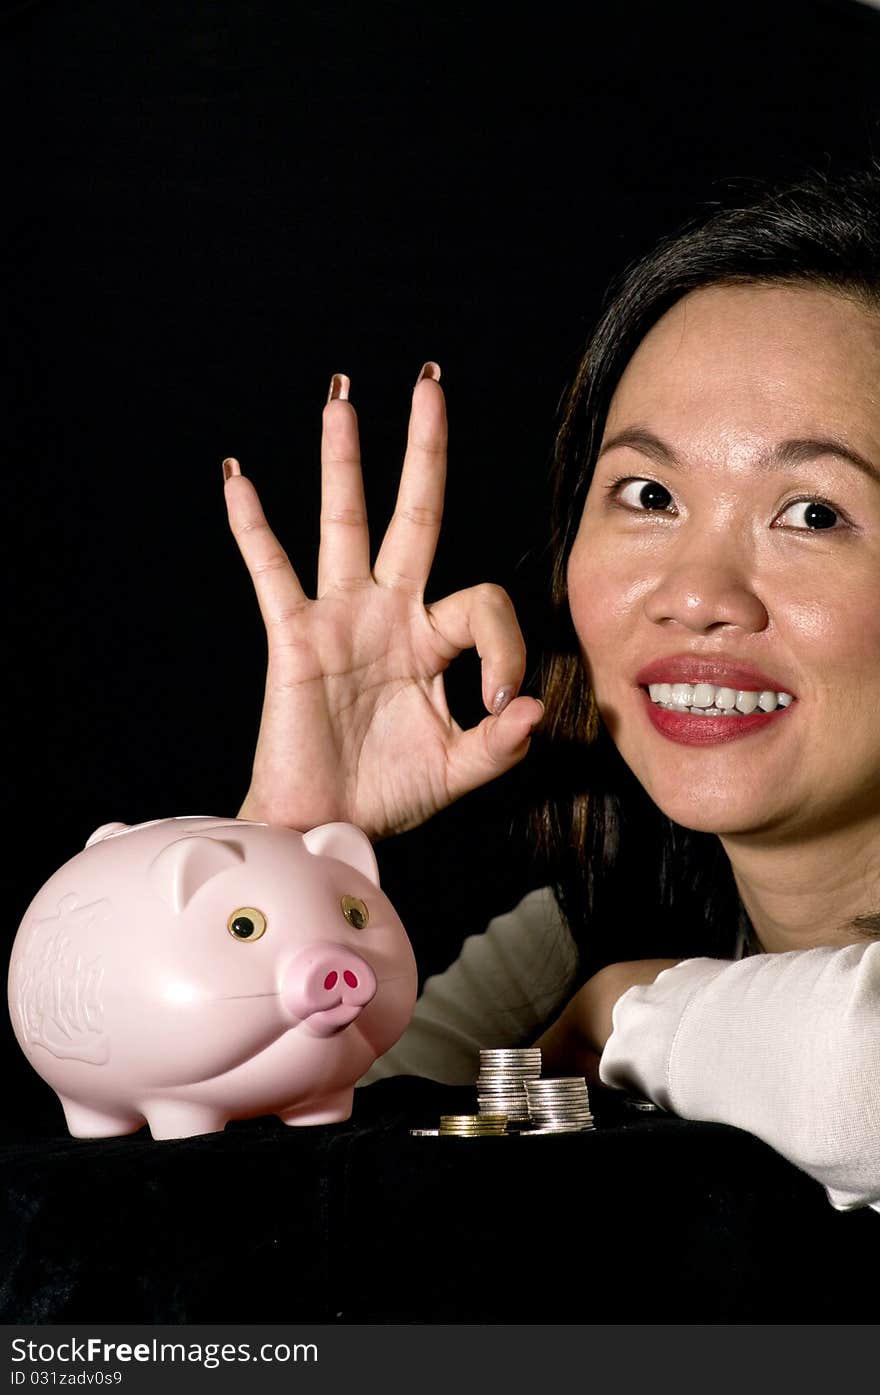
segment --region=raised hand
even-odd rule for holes
[[[255,488],[232,459],[223,463],[229,524],[251,576],[267,632],[268,662],[263,710],[250,788],[237,817],[282,824],[303,831],[324,822],[343,820],[359,825],[373,841],[415,827],[461,796],[505,772],[523,758],[544,707],[536,698],[516,696],[525,674],[525,646],[511,600],[500,586],[483,582],[425,606],[423,597],[439,536],[445,487],[447,424],[438,366],[426,363],[413,392],[407,445],[395,509],[372,569],[356,419],[345,375],[334,375],[323,419],[320,542],[316,599],[307,597],[283,548],[267,524]],[[461,651],[474,646],[482,659],[482,698],[490,716],[465,730],[449,715],[442,673]]]

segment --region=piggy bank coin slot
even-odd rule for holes
[[[342,912],[349,925],[358,930],[364,929],[369,921],[369,911],[364,901],[356,896],[344,895],[341,899]]]
[[[259,939],[265,934],[267,927],[267,920],[265,916],[259,909],[252,907],[242,907],[234,911],[229,917],[227,923],[227,929],[233,938],[241,942],[252,942]]]

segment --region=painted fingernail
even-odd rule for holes
[[[349,396],[350,382],[349,378],[343,374],[334,374],[331,378],[327,401],[339,400],[348,401]]]
[[[440,381],[441,371],[439,365],[433,361],[428,361],[423,366],[417,379],[417,383],[425,378],[429,378],[435,381]]]
[[[232,475],[241,475],[241,468],[237,458],[229,457],[222,462],[224,481],[228,480]]]
[[[511,687],[502,687],[496,694],[493,703],[492,710],[494,715],[498,716],[512,700],[515,690]]]

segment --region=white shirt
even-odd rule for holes
[[[613,1029],[600,1060],[600,1079],[609,1086],[629,1089],[684,1118],[731,1124],[754,1134],[824,1186],[832,1205],[840,1211],[869,1206],[880,1212],[880,941],[746,957],[741,933],[734,960],[692,958],[660,973],[652,985],[629,988],[613,1006]],[[575,988],[578,952],[550,887],[527,894],[512,911],[491,920],[485,932],[467,938],[457,959],[446,971],[427,979],[406,1032],[358,1083],[364,1086],[391,1075],[416,1075],[451,1084],[473,1084],[478,1073],[480,1048],[519,1045],[560,1013]]]

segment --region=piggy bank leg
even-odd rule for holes
[[[223,1130],[229,1118],[228,1114],[218,1110],[214,1107],[173,1099],[147,1101],[143,1106],[149,1128],[154,1139],[171,1139],[211,1133]]]
[[[134,1132],[141,1128],[145,1121],[142,1115],[117,1113],[99,1110],[72,1100],[59,1096],[63,1107],[66,1121],[70,1133],[73,1137],[84,1138],[97,1138],[124,1135]]]
[[[286,1125],[294,1126],[301,1125],[315,1125],[347,1120],[352,1114],[354,1089],[351,1087],[338,1092],[326,1095],[318,1100],[311,1100],[303,1104],[277,1111],[278,1115]]]

